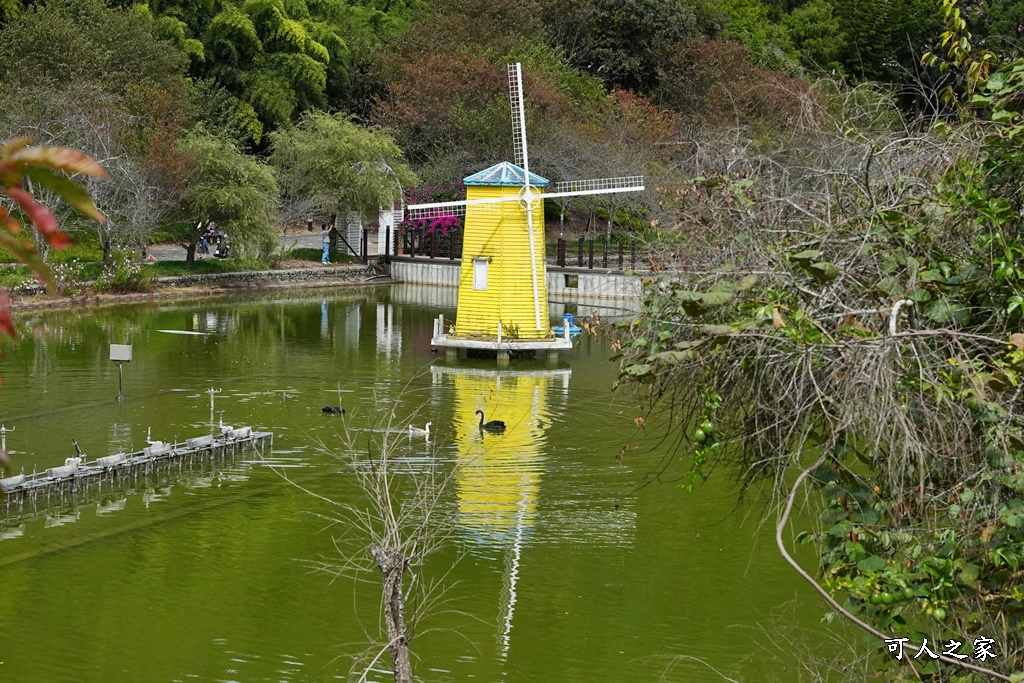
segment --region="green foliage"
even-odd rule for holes
[[[142,264],[140,260],[133,254],[125,250],[115,250],[109,262],[105,267],[101,275],[96,279],[94,287],[97,291],[113,293],[125,293],[146,292],[150,290],[152,278],[152,271]]]
[[[314,248],[302,248],[296,247],[287,251],[284,258],[320,263],[322,256],[322,250]],[[355,263],[358,259],[346,253],[337,252],[328,256],[331,263]]]
[[[191,264],[181,261],[159,261],[143,266],[153,277],[220,273],[259,269],[265,266],[250,258],[238,259],[234,258],[228,259],[213,259],[204,259]]]
[[[836,60],[844,48],[845,39],[840,22],[835,16],[834,6],[827,0],[810,0],[784,17],[783,21],[793,45],[798,52],[802,63],[807,67],[813,70],[826,73],[842,68]]]
[[[97,270],[95,264],[91,264],[75,258],[70,260],[58,263],[52,266],[53,275],[56,283],[56,293],[61,297],[75,296],[85,291],[87,282],[95,278],[94,273],[89,272]]]
[[[19,0],[2,0],[0,3],[0,26],[18,17],[23,12],[22,2]]]
[[[270,162],[277,169],[283,191],[297,197],[306,197],[315,201],[320,210],[329,214],[339,214],[348,209],[357,210],[370,219],[375,219],[381,206],[389,207],[400,201],[401,187],[415,183],[415,177],[404,162],[402,153],[390,136],[377,130],[361,127],[345,116],[312,111],[303,116],[295,126],[272,133]]]
[[[576,107],[597,107],[601,106],[606,94],[601,80],[578,70],[572,66],[562,53],[545,44],[522,39],[509,50],[495,60],[499,63],[509,64],[519,62],[523,65],[523,69],[529,79],[535,79],[541,74],[546,75],[554,89],[568,98]]]
[[[731,466],[745,487],[771,481],[774,494],[788,495],[794,470],[811,471],[819,495],[819,524],[797,538],[818,548],[821,581],[843,607],[882,632],[933,643],[1000,633],[1000,658],[984,664],[1001,672],[1019,671],[1024,663],[1024,600],[1019,581],[1024,563],[1024,328],[1024,251],[1021,186],[1024,170],[1019,137],[1024,131],[1024,63],[977,52],[955,0],[944,3],[951,28],[941,37],[951,54],[946,62],[932,56],[931,64],[956,69],[967,78],[963,91],[981,119],[958,127],[943,123],[945,136],[973,136],[976,154],[950,157],[932,172],[915,176],[919,193],[882,208],[873,186],[829,198],[830,224],[808,221],[798,238],[780,240],[756,278],[727,263],[691,283],[656,277],[644,281],[644,315],[616,338],[622,353],[621,381],[636,383],[651,400],[669,400],[695,451],[685,478],[689,487],[716,465]],[[751,212],[765,199],[757,185],[733,177],[695,178],[694,187],[724,192]],[[703,420],[733,437],[712,454]],[[941,680],[974,680],[945,664]],[[706,398],[713,393],[723,399],[711,414]],[[884,126],[886,118],[863,117],[870,128]],[[739,260],[752,258],[736,242],[732,254]],[[847,135],[863,134],[852,121],[843,128]]]
[[[694,451],[689,468],[685,475],[685,481],[680,487],[691,492],[696,484],[707,479],[708,475],[704,470],[707,460],[722,450],[724,437],[715,425],[717,411],[722,405],[721,396],[710,387],[703,387],[701,393],[701,399],[703,410],[700,416],[700,421],[694,429],[691,437]],[[678,351],[661,352],[660,358],[665,360],[660,362],[678,362],[675,355]]]
[[[913,73],[920,58],[934,43],[941,26],[941,15],[938,4],[933,0],[906,0],[902,2],[891,2],[887,0],[831,0],[835,10],[835,16],[843,32],[843,39],[838,46],[837,59],[847,73],[862,79],[893,83],[903,81],[905,73]]]
[[[73,242],[63,249],[49,252],[47,261],[51,264],[60,264],[75,260],[85,263],[102,261],[103,255],[102,249],[96,239],[95,231],[90,233],[78,233],[73,236]]]
[[[1021,56],[1022,45],[1021,36],[1021,21],[1024,16],[1024,2],[1020,0],[986,0],[981,11],[970,12],[970,17],[973,31],[979,35],[981,45],[1005,57],[1015,58]]]
[[[657,83],[657,74],[663,54],[682,39],[696,35],[698,31],[698,20],[692,5],[682,0],[595,0],[592,4],[592,20],[589,25],[588,45],[579,58],[579,63],[589,63],[588,70],[598,75],[610,83],[647,92],[653,90]]]
[[[49,84],[60,86],[80,82],[98,83],[116,92],[131,84],[147,81],[166,89],[177,88],[187,61],[171,43],[156,37],[151,22],[141,14],[130,10],[109,8],[100,0],[55,0],[44,5],[37,5],[0,29],[0,82],[25,86]]]
[[[781,70],[785,69],[792,58],[793,49],[786,25],[773,22],[769,17],[769,8],[759,0],[724,0],[722,7],[729,13],[729,21],[720,34],[721,38],[742,43],[754,57],[756,63]]]
[[[406,28],[418,2],[390,2],[382,10],[373,3],[350,3],[333,0],[250,0],[222,3],[160,0],[138,7],[140,16],[149,17],[156,31],[191,59],[190,75],[209,84],[205,88],[229,94],[231,100],[217,105],[218,118],[226,121],[247,140],[260,143],[264,132],[293,121],[298,114],[315,107],[336,106],[349,98],[349,70],[353,64],[363,64],[367,54],[385,39]],[[352,46],[361,47],[361,53],[353,55]]]
[[[234,256],[254,256],[265,259],[277,244],[277,236],[272,224],[276,203],[278,187],[271,169],[257,159],[244,155],[229,141],[214,137],[202,131],[198,131],[179,141],[180,149],[193,160],[194,169],[191,181],[182,197],[181,208],[186,215],[198,220],[212,220],[227,234],[232,246]]]

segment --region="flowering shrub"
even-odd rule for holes
[[[85,263],[75,258],[65,262],[50,264],[57,295],[64,297],[78,295],[83,289],[87,279],[85,273]],[[36,278],[32,278],[32,284],[37,284]]]
[[[462,200],[465,195],[465,188],[460,181],[453,181],[448,183],[440,184],[426,183],[408,188],[404,192],[407,204],[421,204]],[[440,236],[447,236],[449,232],[461,226],[461,218],[452,213],[429,218],[404,220],[397,228],[404,231],[426,236],[436,233]]]
[[[144,292],[149,290],[151,281],[151,272],[145,269],[140,261],[134,258],[133,253],[123,250],[114,250],[110,265],[106,266],[103,272],[96,281],[95,286],[97,291],[113,292],[117,293]]]

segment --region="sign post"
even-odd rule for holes
[[[117,399],[119,401],[123,401],[123,364],[132,360],[132,345],[110,344],[110,360],[117,363],[119,371],[119,393]]]

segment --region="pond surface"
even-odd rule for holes
[[[662,456],[656,440],[635,428],[636,401],[627,393],[609,391],[617,372],[606,344],[585,336],[562,364],[516,363],[505,373],[486,360],[445,366],[428,346],[434,316],[454,314],[451,291],[396,286],[233,299],[217,299],[26,315],[17,320],[24,337],[3,347],[0,413],[15,471],[59,465],[73,452],[72,437],[91,458],[144,447],[148,435],[168,442],[211,432],[210,388],[215,389],[215,421],[273,430],[273,452],[146,480],[81,501],[66,500],[38,510],[0,510],[0,679],[23,682],[214,681],[317,681],[350,679],[353,662],[379,636],[379,585],[310,571],[308,562],[338,558],[333,539],[342,533],[320,518],[330,507],[282,478],[344,503],[361,504],[353,474],[322,447],[341,449],[345,433],[362,443],[394,413],[396,429],[432,421],[431,439],[401,437],[397,456],[414,470],[456,473],[443,501],[457,518],[456,534],[419,572],[448,586],[447,600],[424,617],[413,640],[417,677],[429,681],[711,681],[729,678],[744,681],[797,680],[796,647],[827,653],[836,648],[819,623],[824,608],[778,557],[761,509],[735,509],[736,494],[714,483],[687,494],[670,480],[642,487]],[[135,357],[124,369],[124,402],[117,402],[117,368],[107,359],[109,343],[132,343]],[[505,435],[480,435],[475,425],[477,408],[510,425]],[[361,553],[365,545],[352,533],[340,543],[346,552]],[[345,418],[323,415],[323,405],[341,403]],[[386,681],[386,672],[375,671],[367,679]]]

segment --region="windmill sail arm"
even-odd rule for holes
[[[404,215],[406,220],[414,220],[436,218],[443,216],[465,216],[466,212],[466,205],[445,207],[427,205],[425,206],[408,206]]]
[[[463,200],[423,204],[408,205],[405,210],[405,218],[412,220],[452,215],[465,217],[468,206],[473,206],[475,211],[492,212],[500,211],[500,204],[505,201],[517,201],[518,197],[508,197],[506,198],[490,198],[475,200]]]
[[[568,197],[608,194],[645,191],[645,186],[641,186],[607,189],[600,189],[579,191],[544,193],[542,196],[543,199],[554,199]]]
[[[570,193],[593,194],[620,191],[640,191],[645,190],[643,176],[627,176],[625,177],[580,180],[555,183],[545,195],[549,197],[555,195],[566,196]]]
[[[523,104],[523,95],[520,63],[508,65],[509,94],[513,139],[514,164],[525,167],[527,163],[526,153],[525,116]]]

